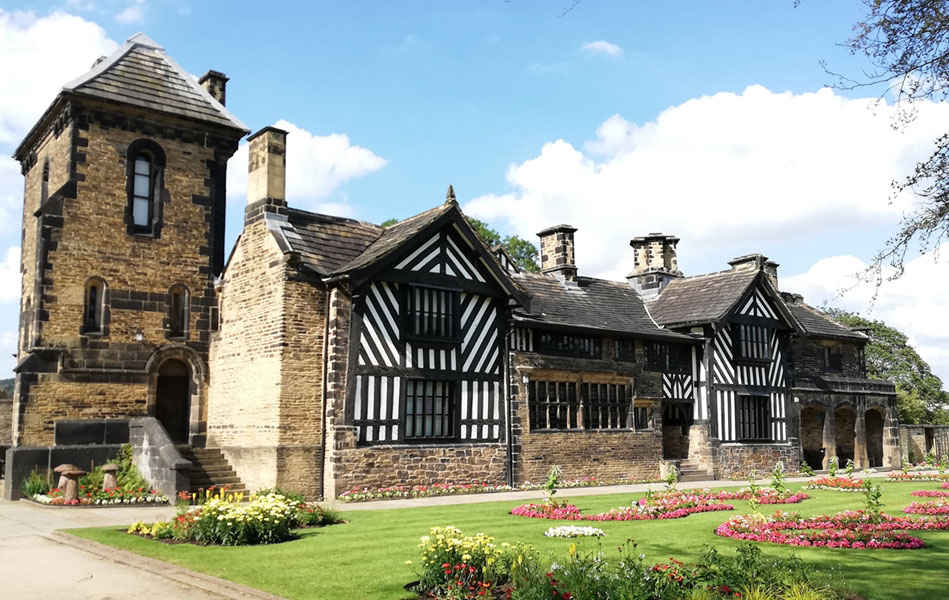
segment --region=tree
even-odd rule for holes
[[[908,336],[878,320],[870,320],[838,308],[824,307],[825,312],[847,327],[863,328],[870,339],[866,349],[867,374],[870,378],[892,380],[897,386],[900,421],[906,423],[949,422],[949,393],[943,391],[941,379],[933,374],[929,365],[908,342]]]
[[[915,102],[922,100],[945,100],[949,95],[949,2],[945,0],[862,0],[868,9],[865,18],[854,26],[855,34],[846,44],[852,55],[864,55],[872,67],[857,80],[836,74],[839,88],[844,89],[884,85],[895,98],[897,127],[912,122],[915,115]],[[949,234],[949,134],[942,134],[935,142],[935,147],[929,158],[917,164],[913,172],[903,180],[893,182],[894,193],[910,191],[916,194],[920,201],[911,213],[904,216],[896,233],[875,256],[866,274],[879,285],[883,279],[883,268],[888,265],[896,268],[890,280],[903,275],[906,253],[915,242],[924,251],[937,248]]]
[[[466,217],[473,228],[491,249],[500,244],[522,270],[530,272],[539,272],[540,268],[537,262],[538,256],[538,250],[532,243],[515,235],[510,235],[502,239],[500,234],[484,222],[470,217]]]
[[[538,251],[534,244],[513,234],[503,238],[498,232],[482,221],[465,216],[475,231],[490,248],[501,245],[520,268],[525,271],[532,272],[539,272],[538,257]],[[397,223],[397,219],[390,218],[382,222],[382,226],[387,227]]]

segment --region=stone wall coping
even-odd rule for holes
[[[790,440],[785,442],[766,442],[752,443],[730,442],[723,442],[720,444],[720,448],[759,448],[782,447],[790,447],[794,445]]]

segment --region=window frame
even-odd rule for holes
[[[840,343],[822,344],[823,354],[823,371],[833,373],[843,373],[842,346]]]
[[[738,442],[751,443],[769,443],[774,441],[771,431],[771,416],[770,397],[763,395],[743,394],[736,397],[735,423],[736,437]]]
[[[142,237],[160,237],[162,221],[162,199],[164,195],[164,173],[166,162],[165,152],[155,141],[148,139],[140,139],[131,143],[126,151],[126,184],[127,202],[125,220],[127,227],[127,234]],[[147,173],[138,173],[139,157],[148,157],[148,184],[147,197],[137,193],[135,182]],[[148,201],[147,225],[136,224],[135,213],[135,206],[142,198]]]
[[[168,290],[167,309],[166,337],[170,339],[185,339],[188,337],[190,328],[190,290],[183,284],[175,284]],[[175,299],[176,295],[180,296],[180,306],[178,306],[176,312]]]
[[[80,328],[80,335],[95,336],[108,336],[108,286],[103,278],[95,276],[86,280],[83,289],[83,301]]]
[[[459,441],[460,436],[459,429],[460,422],[458,404],[458,382],[451,380],[419,378],[408,378],[404,380],[405,387],[400,416],[400,441],[407,444],[441,444]],[[410,431],[414,432],[415,426],[421,418],[421,426],[424,432],[426,415],[428,411],[423,410],[421,414],[414,411],[419,398],[417,394],[410,395],[410,389],[414,391],[418,389],[420,383],[424,389],[426,384],[431,384],[435,387],[442,386],[446,389],[438,398],[433,394],[432,430],[436,429],[434,416],[440,415],[442,420],[441,425],[443,429],[448,429],[440,435],[410,435]],[[441,399],[443,410],[440,414],[434,411],[434,403],[435,399]],[[423,393],[421,400],[425,409],[426,395]],[[413,406],[413,413],[409,412],[410,400]],[[410,430],[410,418],[415,419]]]
[[[534,351],[541,354],[596,360],[603,360],[603,350],[602,337],[577,335],[552,331],[538,330],[534,340]],[[557,344],[551,342],[546,338],[559,338],[561,343]],[[583,349],[586,345],[590,347],[589,352]],[[568,343],[568,340],[575,340],[575,343]]]
[[[634,338],[614,338],[613,359],[618,362],[633,363],[637,363],[636,354],[636,346]],[[627,344],[630,348],[624,348]]]
[[[457,343],[463,340],[460,324],[461,310],[461,289],[411,283],[406,285],[404,330],[406,339],[413,341]],[[428,299],[433,299],[443,294],[447,301],[447,312],[434,313],[446,317],[442,322],[450,330],[442,334],[418,330],[419,322],[415,320],[415,315],[419,314],[424,318],[431,318],[432,311],[424,310],[417,312],[416,304],[426,304]],[[417,302],[417,293],[423,294],[421,302]]]
[[[733,357],[736,362],[764,364],[771,362],[770,344],[773,328],[763,325],[740,323],[731,323],[730,328]]]
[[[527,382],[526,404],[528,413],[527,428],[532,433],[562,433],[620,431],[639,431],[635,418],[635,398],[631,382],[619,382],[585,381],[581,378],[571,379],[542,379],[532,379]],[[651,423],[651,413],[648,419]]]

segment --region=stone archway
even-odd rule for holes
[[[825,452],[823,441],[823,431],[825,416],[825,411],[820,406],[810,405],[802,408],[800,415],[800,437],[804,462],[814,470],[819,470],[823,468],[823,461]]]
[[[158,349],[151,356],[146,367],[149,374],[149,381],[147,405],[149,415],[157,418],[162,422],[174,443],[185,443],[200,447],[204,446],[206,435],[205,405],[206,369],[204,361],[193,349],[183,345],[169,345]]]
[[[856,411],[854,407],[848,404],[844,404],[837,407],[835,411],[835,429],[836,453],[840,467],[844,467],[848,460],[856,460],[855,454],[856,434],[855,436],[856,416]]]
[[[873,468],[884,466],[884,429],[885,417],[880,411],[875,408],[869,408],[865,414],[865,424],[868,465]]]

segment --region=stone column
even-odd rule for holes
[[[859,401],[855,413],[855,422],[854,431],[855,435],[854,448],[854,464],[856,469],[864,469],[868,467],[867,441],[865,416],[866,412],[866,405],[865,401]]]
[[[824,416],[824,420],[822,436],[824,455],[822,462],[822,469],[827,469],[830,458],[837,456],[836,439],[835,416],[835,411],[833,406],[828,406],[825,411]]]

